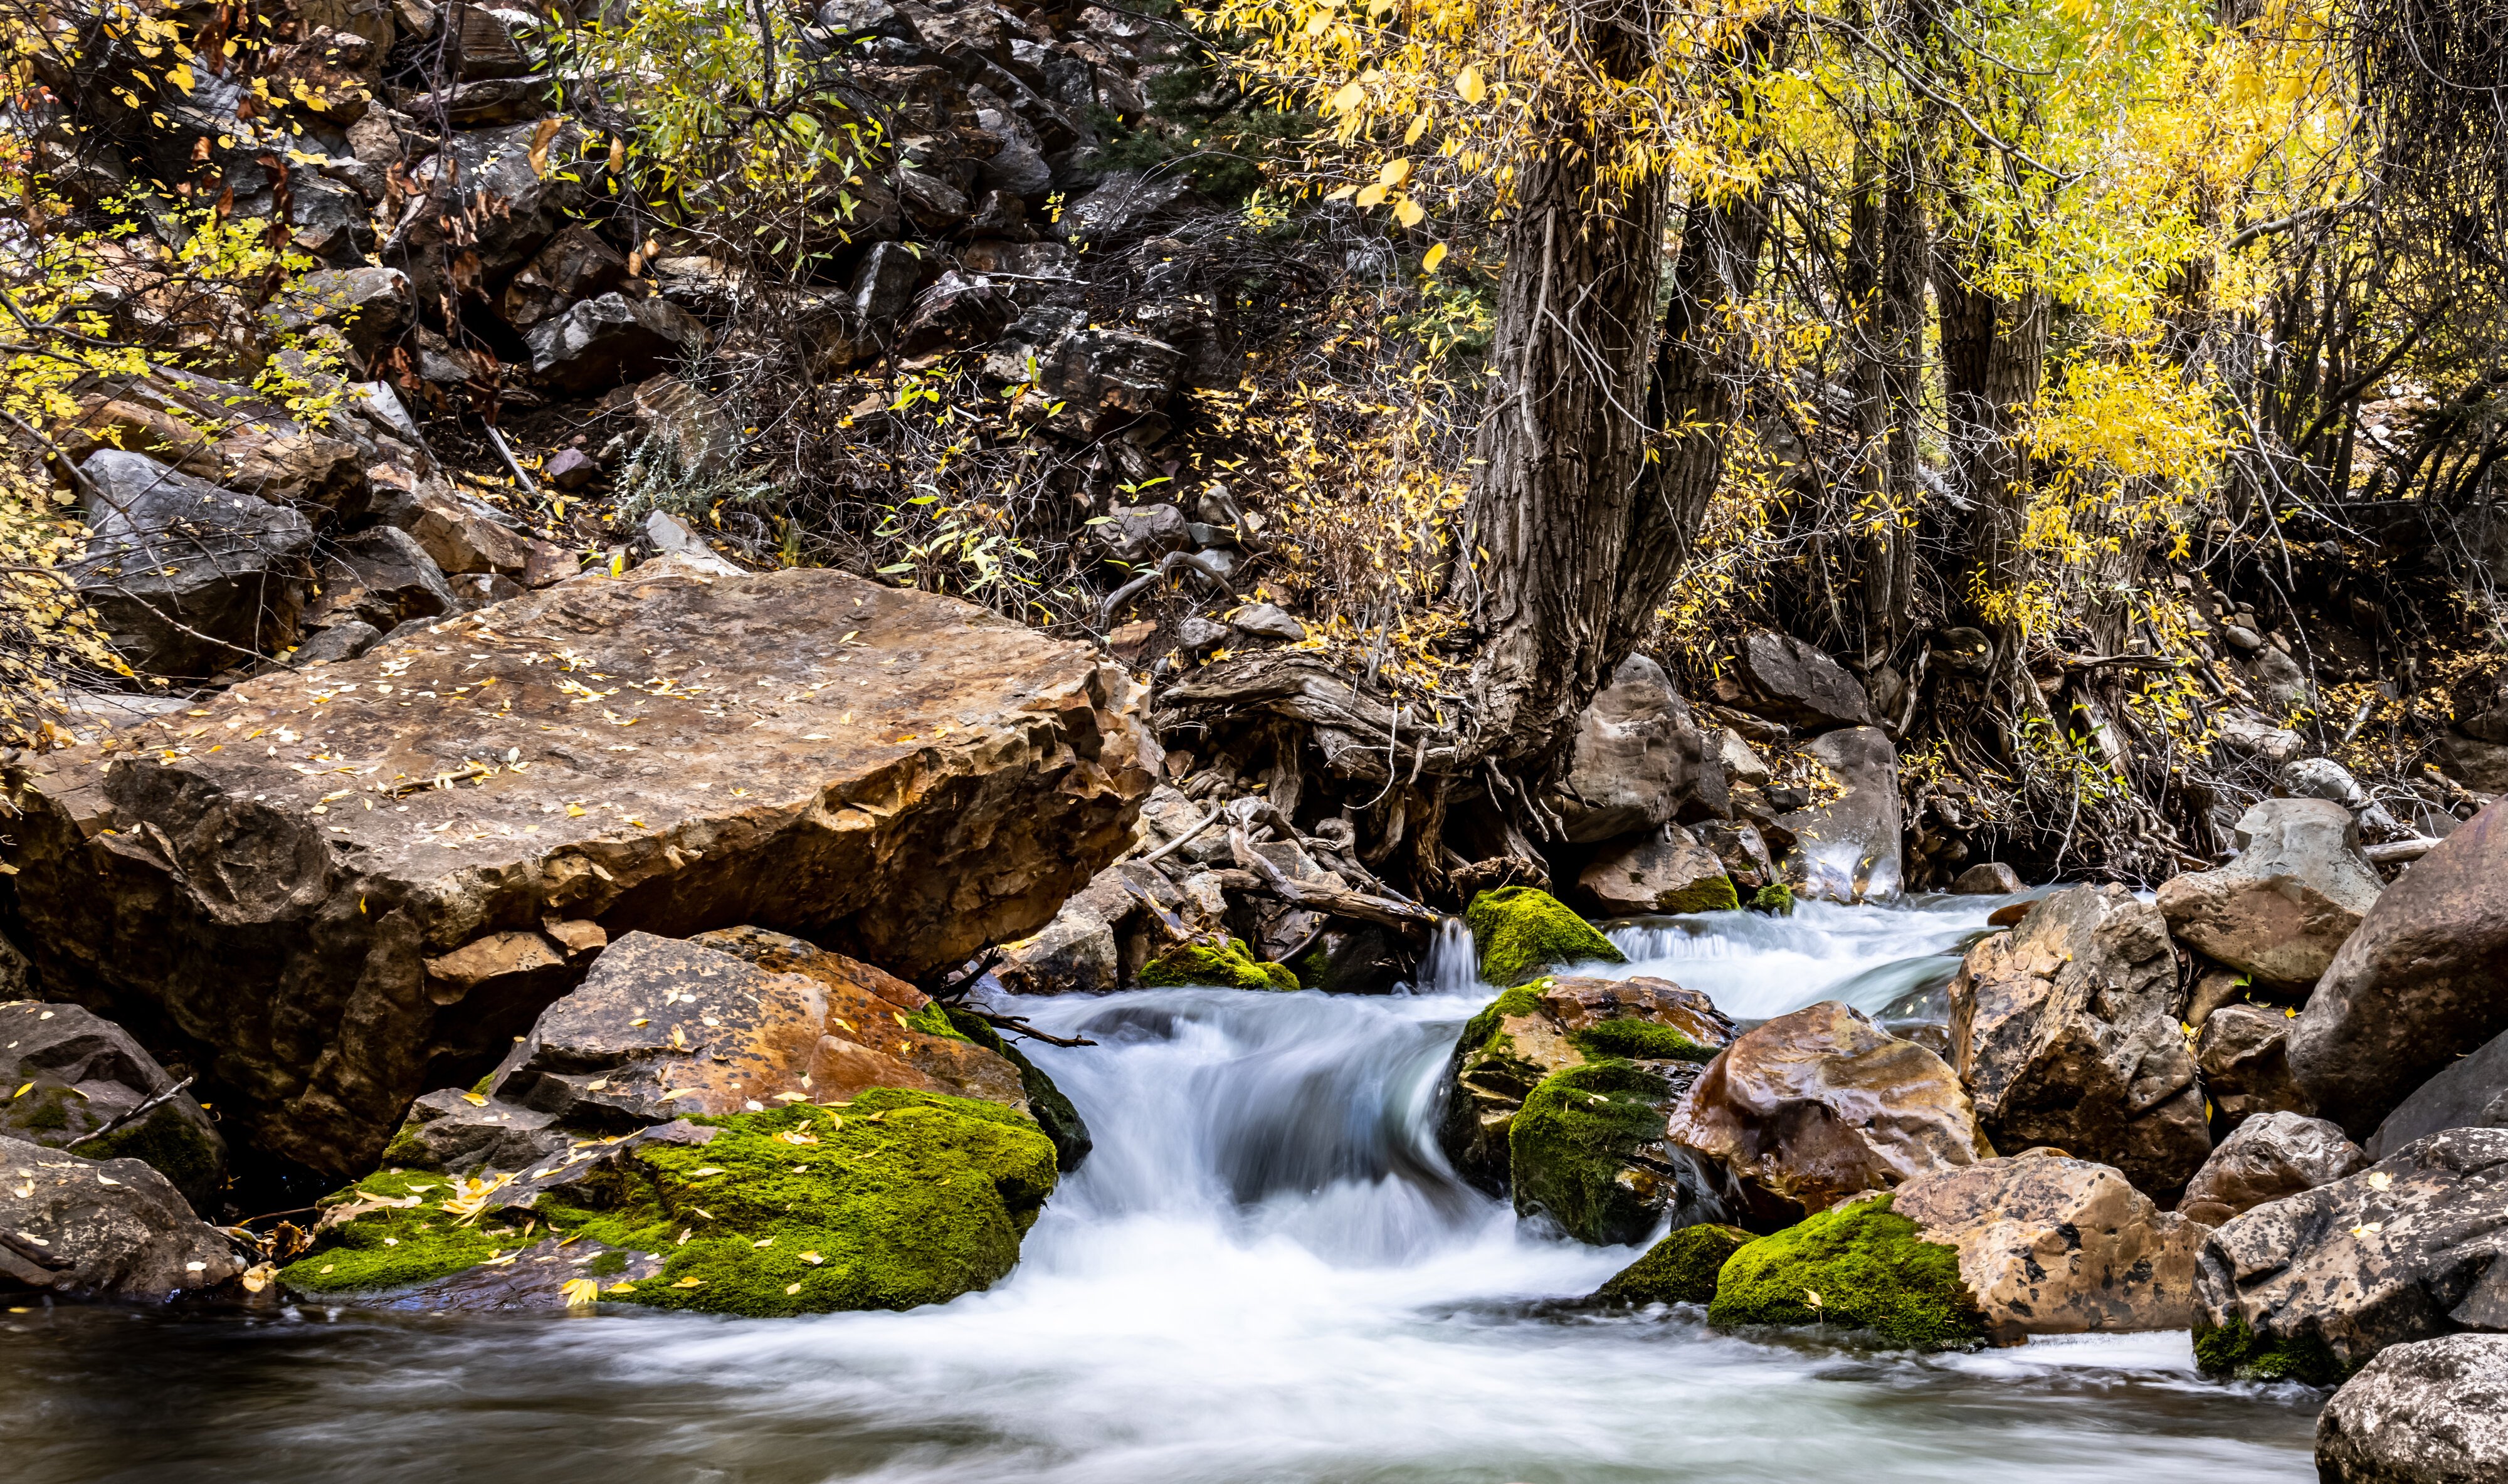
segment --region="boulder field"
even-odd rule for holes
[[[107,1013],[169,1060],[190,1064],[228,1121],[258,1148],[336,1176],[369,1169],[413,1098],[490,1069],[609,938],[638,930],[677,937],[745,923],[793,932],[915,978],[956,965],[984,945],[1032,931],[1126,845],[1156,759],[1134,711],[1134,683],[1084,646],[1054,642],[970,605],[815,569],[714,578],[664,560],[618,578],[581,577],[404,636],[357,658],[247,682],[129,732],[37,757],[10,775],[15,823],[0,915],[33,960],[47,994]]]

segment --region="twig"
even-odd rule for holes
[[[542,498],[536,486],[502,437],[500,432],[493,423],[483,424],[491,439],[529,496],[535,501]]]
[[[1225,812],[1224,804],[1184,833],[1148,855],[1137,858],[1140,864],[1154,864],[1176,851],[1202,833],[1211,825],[1219,820]]]
[[[498,770],[483,764],[474,764],[459,772],[436,775],[430,778],[416,778],[397,780],[384,787],[381,791],[390,798],[400,798],[432,788],[447,787],[455,783],[490,776]]]
[[[1099,1044],[1085,1037],[1062,1037],[1038,1030],[1023,1018],[1003,1015],[972,1007],[958,1007],[962,1013],[971,1015],[999,1029],[1003,1029],[1057,1047],[1088,1047]]]
[[[101,1127],[67,1142],[62,1148],[70,1149],[87,1142],[103,1137],[129,1125],[169,1101],[188,1088],[196,1078],[187,1076],[171,1087],[151,1096]]]

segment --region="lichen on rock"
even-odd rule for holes
[[[1602,934],[1547,893],[1530,886],[1508,886],[1481,893],[1467,907],[1465,917],[1473,936],[1483,982],[1509,988],[1553,969],[1581,962],[1625,963],[1625,956]]]
[[[1637,1306],[1677,1303],[1709,1304],[1715,1294],[1719,1273],[1730,1256],[1754,1240],[1749,1232],[1729,1225],[1710,1223],[1677,1229],[1656,1243],[1637,1261],[1604,1282],[1592,1297],[1592,1303]]]
[[[1831,1325],[1850,1331],[1868,1331],[1891,1347],[1933,1351],[1973,1348],[1984,1341],[1984,1318],[1962,1278],[1955,1248],[1922,1240],[1915,1223],[1892,1210],[1894,1196],[1885,1194],[1829,1208],[1783,1232],[1759,1239],[1735,1252],[1720,1273],[1709,1317],[1716,1327]]]

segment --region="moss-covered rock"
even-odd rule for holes
[[[1646,1020],[1623,1018],[1605,1020],[1570,1033],[1570,1040],[1591,1058],[1672,1059],[1703,1063],[1714,1059],[1721,1046],[1703,1044],[1676,1027]]]
[[[1762,886],[1754,893],[1749,905],[1751,909],[1764,914],[1782,916],[1790,915],[1795,900],[1789,884],[1783,881],[1776,881]]]
[[[1508,886],[1479,894],[1467,907],[1465,916],[1472,933],[1483,982],[1503,987],[1520,984],[1555,968],[1586,961],[1624,963],[1626,957],[1598,931],[1544,891],[1529,886]]]
[[[1257,960],[1242,940],[1229,939],[1219,942],[1195,942],[1174,946],[1146,965],[1137,978],[1144,987],[1215,986],[1253,990],[1296,990],[1302,987],[1297,973],[1285,965]]]
[[[2340,1386],[2352,1372],[2322,1340],[2310,1334],[2289,1339],[2268,1339],[2253,1330],[2242,1317],[2233,1317],[2224,1325],[2208,1327],[2198,1323],[2194,1336],[2194,1350],[2199,1367],[2209,1375],[2237,1380],[2296,1381],[2316,1387]]]
[[[968,1039],[1008,1058],[1019,1069],[1030,1112],[1054,1147],[1058,1170],[1065,1174],[1075,1171],[1093,1146],[1093,1139],[1077,1108],[1047,1074],[985,1020],[965,1010],[946,1011],[950,1023]]]
[[[1592,1297],[1592,1302],[1632,1306],[1678,1303],[1707,1304],[1714,1298],[1721,1267],[1737,1251],[1754,1239],[1741,1228],[1717,1224],[1703,1224],[1678,1229],[1655,1243],[1644,1255],[1602,1285]]]
[[[1643,1236],[1678,1199],[1680,1182],[1662,1138],[1677,1091],[1665,1078],[1628,1059],[1590,1061],[1553,1073],[1527,1094],[1508,1131],[1509,1170],[1516,1209],[1522,1215],[1545,1214],[1571,1238],[1598,1244],[1627,1243]]]
[[[193,1204],[195,1210],[215,1217],[225,1177],[225,1147],[194,1109],[167,1102],[157,1107],[136,1123],[78,1145],[75,1153],[96,1161],[134,1157],[158,1169]]]
[[[289,1287],[314,1294],[387,1290],[445,1277],[522,1249],[535,1226],[664,1259],[657,1275],[605,1289],[603,1297],[653,1306],[755,1317],[921,1306],[992,1284],[1016,1263],[1019,1240],[1055,1183],[1055,1150],[1030,1120],[994,1102],[875,1088],[839,1106],[798,1103],[767,1111],[691,1120],[712,1136],[637,1142],[573,1180],[500,1207],[494,1177],[472,1185],[436,1174],[383,1173],[334,1197],[349,1214],[325,1229],[314,1250],[281,1273]],[[479,1212],[464,1219],[463,1196],[480,1196]]]
[[[188,1092],[177,1091],[177,1080],[121,1026],[72,1004],[0,1000],[0,1134],[94,1160],[137,1159],[164,1174],[199,1215],[214,1220],[221,1212],[228,1151],[214,1124]]]
[[[1922,1240],[1915,1223],[1892,1210],[1892,1196],[1885,1194],[1833,1207],[1738,1249],[1722,1267],[1709,1318],[1718,1327],[1820,1324],[1871,1333],[1892,1347],[1933,1351],[1970,1348],[1982,1344],[1985,1319],[1961,1277],[1956,1248]]]

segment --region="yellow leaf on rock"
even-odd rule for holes
[[[489,1099],[483,1094],[473,1092],[464,1092],[461,1095],[465,1101],[475,1106],[485,1105]]]
[[[569,1308],[587,1306],[596,1302],[600,1289],[596,1280],[589,1279],[574,1279],[562,1283],[561,1292]]]
[[[18,1088],[12,1095],[13,1100],[18,1097],[21,1097],[36,1085],[33,1081],[28,1081]]]

